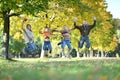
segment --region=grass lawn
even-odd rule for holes
[[[36,58],[34,59],[14,59],[14,61],[11,61],[0,59],[0,80],[120,80],[120,59],[118,58],[81,58],[77,59],[77,58],[70,59],[52,58],[44,59]]]

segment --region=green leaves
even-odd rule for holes
[[[0,4],[0,12],[6,11],[10,10],[10,13],[16,13],[23,14],[21,13],[27,14],[31,14],[35,15],[42,11],[44,11],[48,8],[48,4],[49,0],[34,0],[36,1],[30,0],[2,0]]]
[[[113,43],[113,37],[115,33],[115,27],[112,26],[115,24],[111,24],[110,20],[112,19],[112,15],[108,12],[106,10],[107,5],[106,5],[104,0],[1,0],[0,5],[0,16],[7,15],[15,16],[16,13],[24,16],[22,18],[18,18],[14,19],[16,17],[12,18],[11,19],[11,31],[10,35],[14,35],[13,36],[18,32],[16,31],[21,30],[21,23],[23,18],[28,18],[28,23],[30,23],[34,32],[35,38],[36,39],[39,37],[43,39],[43,36],[40,36],[38,32],[40,28],[42,31],[47,24],[49,25],[51,29],[56,29],[54,28],[61,30],[62,28],[62,26],[66,25],[69,29],[75,26],[73,24],[74,18],[75,17],[77,17],[78,18],[77,25],[82,25],[84,19],[86,19],[89,25],[93,23],[93,17],[96,16],[97,20],[97,24],[95,28],[91,31],[90,36],[90,38],[92,45],[93,48],[97,48],[96,47],[101,49],[101,45],[103,48],[108,48],[109,46],[111,47],[109,49],[113,50],[114,47],[116,47],[115,43]],[[80,35],[79,31],[76,30],[71,32],[71,40],[73,47],[77,48],[77,43],[81,35]],[[55,46],[56,43],[54,43],[56,41],[60,41],[60,33],[59,36],[55,37],[56,38],[52,37],[50,38],[55,41],[53,41],[54,46]],[[2,14],[3,11],[7,11],[7,13],[6,14]],[[14,13],[15,13],[14,15],[10,15]],[[111,43],[113,46],[110,46]]]

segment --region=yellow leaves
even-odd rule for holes
[[[111,42],[110,45],[111,50],[115,50],[115,48],[117,45],[117,43],[115,42]]]
[[[82,1],[82,3],[86,4],[90,1],[86,0],[80,0]]]
[[[104,5],[104,1],[99,2],[100,5],[103,6]]]
[[[10,31],[10,35],[14,34],[16,32],[15,28],[12,28],[11,26]]]
[[[47,13],[43,12],[42,12],[38,15],[42,17]]]
[[[45,12],[39,12],[35,20],[34,17],[35,16],[27,15],[23,15],[19,18],[13,17],[11,19],[11,31],[10,29],[12,36],[13,34],[15,39],[19,39],[18,32],[15,31],[21,30],[22,19],[26,18],[29,20],[24,24],[30,23],[32,25],[32,29],[34,33],[35,37],[35,38],[39,37],[38,35],[39,29],[43,30],[46,25],[46,24],[50,25],[51,29],[58,29],[58,30],[63,28],[62,26],[66,25],[68,28],[72,28],[74,27],[73,23],[74,19],[74,17],[76,17],[78,18],[77,25],[81,25],[83,24],[83,20],[86,19],[89,25],[93,23],[93,17],[96,16],[97,18],[97,24],[95,28],[90,34],[91,37],[93,37],[89,40],[93,41],[93,44],[102,46],[101,44],[106,41],[109,42],[111,38],[109,36],[109,40],[104,36],[108,36],[110,34],[112,35],[111,31],[112,30],[110,29],[114,27],[108,22],[106,22],[106,19],[110,19],[111,17],[110,13],[106,12],[105,9],[104,1],[102,0],[82,0],[74,2],[70,1],[68,2],[65,0],[60,1],[56,0],[49,2],[49,9]],[[76,37],[76,36],[80,36],[79,31],[74,30],[72,33],[71,37],[73,38],[71,41],[76,43],[75,44],[76,46],[77,42],[75,41],[79,40],[79,37]],[[66,3],[64,4],[58,5],[60,4],[58,3]],[[110,45],[114,45],[114,42],[113,44]],[[76,38],[74,40],[74,37]],[[47,13],[47,18],[46,16]],[[102,26],[101,24],[102,22]],[[74,35],[73,37],[72,35]],[[72,4],[73,3],[75,4]],[[101,50],[101,47],[100,48]]]
[[[45,25],[50,23],[51,22],[47,19],[45,19],[43,24],[45,27]]]
[[[110,47],[108,46],[104,48],[104,51],[110,51]]]
[[[19,32],[17,32],[14,36],[13,38],[16,40],[20,40],[22,38],[22,34]]]
[[[68,12],[69,12],[73,13],[73,8],[68,8]]]
[[[89,12],[84,12],[83,16],[85,20],[87,18],[89,14],[87,13]]]
[[[102,31],[106,33],[110,33],[111,30],[109,30],[113,27],[110,23],[106,22],[103,22],[102,24],[103,28],[102,26]]]
[[[113,39],[114,42],[118,43],[119,40],[118,40],[116,36],[114,36]]]

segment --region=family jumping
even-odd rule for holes
[[[44,35],[44,43],[43,47],[44,53],[44,57],[48,57],[48,53],[50,53],[51,55],[52,51],[52,47],[51,43],[50,38],[51,35],[55,35],[52,33],[57,32],[61,33],[62,39],[60,43],[59,41],[59,46],[60,44],[62,49],[61,53],[62,51],[62,55],[63,59],[65,57],[69,58],[70,56],[70,52],[72,51],[71,40],[70,42],[71,31],[77,29],[78,29],[81,35],[80,40],[78,46],[78,51],[79,53],[79,49],[83,48],[84,43],[86,42],[86,48],[89,49],[91,44],[90,45],[89,34],[92,28],[93,29],[96,25],[96,17],[94,17],[94,21],[93,24],[89,25],[85,19],[83,22],[83,24],[78,26],[76,23],[77,21],[77,17],[74,21],[74,27],[72,29],[68,29],[67,26],[63,26],[63,30],[53,30],[49,28],[51,27],[46,26],[44,30],[45,31],[39,31],[39,33]],[[24,34],[24,38],[26,43],[26,47],[24,48],[24,52],[25,54],[29,52],[29,51],[33,51],[33,53],[36,49],[37,51],[37,48],[34,42],[34,38],[32,29],[30,24],[28,24],[26,25],[26,29],[24,28],[24,24],[27,20],[28,19],[24,19],[22,23],[22,30]],[[68,53],[69,54],[65,55],[65,46],[69,47],[68,48]]]

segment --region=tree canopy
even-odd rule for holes
[[[107,7],[105,0],[1,0],[0,3],[0,16],[2,19],[1,23],[2,23],[0,27],[2,28],[4,33],[9,32],[9,30],[6,29],[10,27],[10,33],[10,37],[14,39],[13,40],[20,42],[23,38],[21,31],[21,24],[23,19],[26,18],[28,19],[28,22],[26,23],[30,23],[32,26],[33,31],[35,36],[36,41],[38,37],[42,39],[44,38],[39,34],[39,30],[43,30],[46,25],[49,25],[51,29],[62,29],[64,25],[68,26],[68,28],[70,28],[74,27],[73,22],[74,24],[74,18],[76,17],[78,18],[77,25],[82,25],[84,19],[86,19],[89,25],[93,23],[93,17],[96,16],[97,20],[97,24],[95,28],[91,31],[90,35],[90,39],[92,44],[91,47],[94,49],[104,50],[107,51],[114,50],[117,45],[113,38],[115,37],[115,27],[112,23],[111,21],[112,19],[112,15],[108,12],[106,11]],[[78,42],[81,35],[80,34],[78,30],[75,30],[71,32],[71,38],[72,46],[75,48],[77,48],[78,44],[76,43]],[[57,46],[55,45],[59,40],[60,42],[60,36],[52,36],[51,39],[54,46]],[[8,21],[7,22],[6,17],[10,17],[10,21]],[[13,16],[18,16],[16,17],[11,17]],[[9,35],[9,34],[7,35],[8,37]],[[7,23],[8,25],[5,24]],[[3,27],[4,24],[4,29]]]

